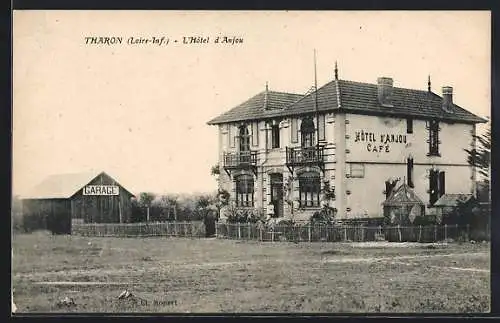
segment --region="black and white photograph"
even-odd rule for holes
[[[242,314],[489,313],[491,309],[490,269],[491,213],[491,11],[348,11],[14,10],[12,20],[12,222],[11,303],[12,315],[40,313],[112,313],[191,313]]]

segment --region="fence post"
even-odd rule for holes
[[[437,226],[438,225],[434,224],[434,242],[438,241],[437,240]]]
[[[348,241],[347,240],[347,227],[344,223],[344,242]]]
[[[272,242],[274,242],[274,227],[271,231]]]
[[[251,224],[249,221],[247,224],[247,232],[248,240],[252,239],[251,238]]]
[[[238,238],[240,241],[241,237],[241,223],[238,222],[237,224],[238,232]]]
[[[259,233],[260,241],[262,241],[263,237],[262,238],[263,234],[262,230],[263,230],[262,226],[260,226],[259,229]]]
[[[446,242],[447,238],[447,224],[445,224],[444,227],[444,239]]]
[[[361,242],[364,242],[365,234],[365,229],[364,224],[361,224]]]
[[[218,235],[218,228],[219,224],[217,221],[215,224],[215,236],[217,239]]]
[[[400,224],[398,224],[397,227],[398,228],[399,242],[402,242],[402,237],[401,233]]]
[[[419,235],[418,242],[421,242],[421,239],[422,227],[423,226],[419,225]]]
[[[308,241],[311,242],[311,224],[308,224]]]

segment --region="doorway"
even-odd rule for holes
[[[274,217],[283,217],[283,204],[284,200],[283,198],[284,194],[283,189],[283,175],[278,173],[270,175],[271,183],[270,181],[271,191],[271,201],[273,205],[274,209]]]

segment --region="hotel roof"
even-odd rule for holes
[[[488,121],[455,104],[453,104],[447,112],[442,107],[442,97],[430,91],[393,87],[391,97],[392,107],[382,106],[378,100],[377,84],[366,83],[343,80],[333,80],[314,91],[304,94],[299,94],[270,91],[264,91],[249,99],[208,122],[209,125],[213,125],[234,122],[258,120],[315,113],[317,101],[317,111],[326,112],[342,111],[356,114],[377,115],[399,117],[412,117],[418,119],[435,119],[453,122],[468,123],[483,123]]]

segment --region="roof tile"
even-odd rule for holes
[[[304,95],[298,94],[268,91],[268,110],[264,109],[264,102],[265,92],[260,93],[234,108],[208,122],[208,124],[218,124],[239,121],[262,119],[273,117],[297,115],[316,112],[316,101],[318,111],[333,111],[340,108],[348,112],[363,114],[373,114],[412,117],[426,119],[438,119],[469,123],[483,123],[487,121],[454,104],[450,112],[445,112],[442,108],[442,98],[436,93],[420,90],[393,87],[391,98],[394,107],[385,107],[380,105],[377,96],[377,85],[373,84],[342,80],[334,80],[316,90]]]

